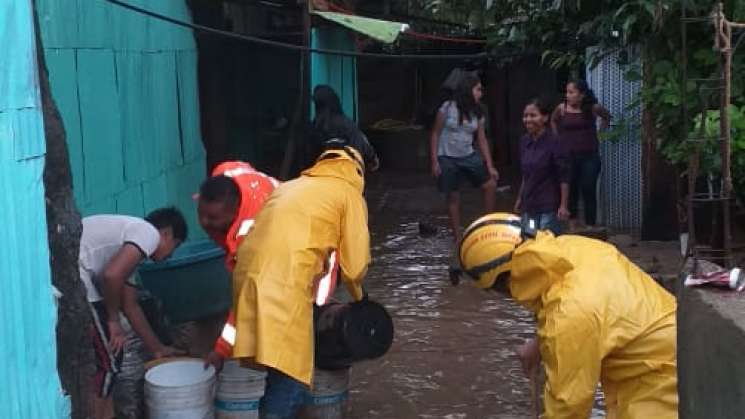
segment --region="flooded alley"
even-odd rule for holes
[[[524,418],[532,415],[530,386],[512,350],[534,331],[531,314],[504,297],[479,290],[469,284],[453,287],[447,278],[453,239],[446,229],[447,221],[439,195],[426,174],[372,176],[368,186],[368,197],[373,261],[366,283],[371,297],[385,304],[394,318],[396,335],[392,350],[380,360],[358,365],[352,371],[351,418]],[[481,207],[476,191],[469,191],[463,194],[466,219],[470,220]],[[420,234],[420,222],[439,227],[435,235]]]
[[[506,297],[479,289],[466,282],[455,288],[449,281],[448,270],[453,250],[452,236],[449,232],[442,198],[435,189],[432,179],[424,173],[384,173],[370,176],[366,192],[370,217],[372,263],[365,284],[372,299],[382,302],[389,310],[396,326],[394,343],[390,351],[381,359],[356,365],[352,370],[350,418],[497,419],[535,418],[531,384],[521,369],[513,350],[534,334],[535,329],[532,314]],[[464,223],[472,221],[482,209],[478,190],[463,188]],[[498,193],[497,210],[508,210],[513,202],[509,192]],[[603,417],[602,398],[599,392],[592,418]],[[420,223],[438,230],[420,229]]]

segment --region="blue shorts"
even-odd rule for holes
[[[437,180],[439,192],[448,193],[458,190],[461,182],[465,179],[469,181],[474,187],[479,187],[488,181],[490,177],[485,164],[480,155],[476,151],[469,156],[461,157],[438,156],[438,162],[440,166],[441,173]]]

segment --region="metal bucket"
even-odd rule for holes
[[[215,403],[216,419],[259,419],[259,402],[264,393],[266,382],[266,372],[242,367],[237,360],[226,361],[222,371],[219,375]]]
[[[350,369],[346,368],[332,371],[328,370],[323,370],[316,368],[313,378],[312,390],[304,406],[299,415],[299,419],[341,419],[345,418],[349,396]]]

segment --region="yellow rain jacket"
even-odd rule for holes
[[[362,299],[361,283],[370,261],[369,236],[367,221],[367,207],[362,193],[364,181],[356,163],[342,151],[333,158],[320,160],[297,179],[281,184],[268,199],[256,219],[252,231],[238,248],[236,265],[233,275],[233,305],[236,318],[236,338],[233,357],[243,358],[277,370],[310,386],[314,363],[313,310],[313,281],[323,274],[330,251],[337,250],[342,278],[355,300]]]
[[[613,246],[596,240],[570,235],[555,237],[549,233],[539,232],[537,238],[518,247],[513,254],[510,284],[510,292],[515,299],[537,315],[540,351],[547,376],[544,392],[545,418],[589,418],[597,383],[602,381],[609,419],[660,419],[677,418],[676,323],[676,300]]]

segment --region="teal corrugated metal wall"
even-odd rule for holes
[[[175,205],[182,210],[190,224],[190,238],[205,237],[196,222],[195,206],[191,199],[205,175],[205,157],[200,132],[197,75],[197,51],[192,31],[147,17],[100,0],[37,0],[45,51],[54,96],[60,108],[67,132],[76,200],[83,214],[116,213],[140,216],[161,205]],[[131,0],[130,3],[182,20],[192,21],[185,0]]]
[[[62,394],[56,367],[56,351],[55,330],[56,314],[51,285],[42,176],[45,148],[35,54],[35,46],[31,0],[0,0],[0,107],[0,290],[0,418],[59,419],[69,417],[69,404]]]
[[[356,58],[317,54],[313,53],[311,57],[311,89],[320,84],[326,84],[334,88],[341,100],[344,112],[348,117],[356,121],[358,119],[357,104],[358,100]],[[349,51],[355,51],[354,37],[347,29],[327,26],[317,28],[313,28],[311,35],[311,43],[314,48],[318,48]]]

